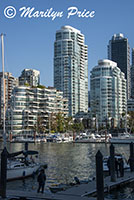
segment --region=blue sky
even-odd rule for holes
[[[6,37],[4,38],[5,48],[5,71],[9,71],[16,77],[18,77],[24,68],[30,68],[39,70],[41,73],[41,83],[47,86],[53,86],[53,65],[54,43],[56,30],[60,29],[63,25],[70,25],[80,30],[85,36],[85,41],[88,46],[88,64],[89,74],[90,76],[90,71],[97,63],[99,59],[107,58],[107,45],[113,34],[122,32],[126,38],[127,36],[131,48],[134,47],[134,30],[133,26],[134,12],[134,0],[0,0],[0,32],[6,34]],[[21,18],[19,9],[24,6],[26,7],[35,8],[35,11],[45,11],[51,8],[56,11],[63,11],[63,17],[53,20],[50,18]],[[92,18],[81,18],[76,15],[72,16],[68,19],[66,18],[68,13],[67,9],[72,6],[77,8],[79,11],[83,11],[85,9],[88,11],[95,11],[95,16]],[[13,6],[17,11],[15,17],[11,19],[4,17],[4,9],[8,6]],[[0,67],[2,70],[1,62],[0,60]]]

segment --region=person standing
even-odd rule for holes
[[[37,192],[39,193],[41,189],[41,193],[45,192],[44,191],[44,189],[46,178],[46,177],[44,169],[42,169],[39,174],[37,178],[37,180],[39,184]]]

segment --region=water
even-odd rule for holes
[[[38,150],[40,154],[39,158],[41,163],[47,163],[48,165],[46,172],[47,179],[46,184],[46,192],[49,192],[49,186],[53,184],[60,183],[68,183],[73,182],[75,175],[81,180],[87,179],[95,176],[95,156],[98,150],[100,150],[104,156],[109,154],[109,145],[101,144],[79,144],[59,143],[61,144],[53,143],[48,143],[34,144],[30,143],[28,148],[31,150]],[[25,190],[29,191],[33,190],[37,190],[38,185],[36,176],[35,179],[31,178],[26,179],[25,182],[20,180],[18,181],[8,182],[7,187],[9,189]],[[134,185],[130,184],[130,185],[124,188],[107,195],[107,199],[134,199],[134,190],[133,192]],[[115,145],[115,153],[122,153],[128,160],[129,154],[129,145]],[[24,149],[24,144],[16,143],[9,144],[9,142],[7,146],[9,152],[21,151],[20,150]]]

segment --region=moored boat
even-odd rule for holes
[[[123,165],[125,170],[130,168],[129,164],[128,164],[126,159],[123,155],[119,154],[115,154],[115,159],[120,160],[118,159],[123,159]],[[108,166],[108,159],[111,157],[107,156],[104,156],[103,161],[103,170],[104,172],[108,172],[109,171]]]
[[[131,144],[129,143],[134,142],[134,136],[130,135],[132,134],[127,133],[123,133],[121,134],[120,134],[116,137],[114,137],[110,138],[109,142],[111,143],[118,144]]]
[[[7,179],[8,181],[13,180],[25,178],[31,176],[37,172],[42,166],[41,163],[38,162],[38,152],[36,151],[19,151],[21,152],[17,152],[10,154],[8,154],[7,167]],[[20,155],[23,154],[23,156],[19,157],[17,156]],[[47,166],[46,164],[45,167]]]

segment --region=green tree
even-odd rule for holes
[[[72,126],[73,130],[73,131],[78,132],[85,130],[84,129],[83,123],[81,122],[75,122],[77,123],[74,122]]]
[[[129,117],[128,115],[128,121],[127,119],[130,130],[130,134],[131,132],[134,133],[134,111],[129,111],[128,113]]]
[[[37,119],[35,124],[34,125],[33,129],[34,129],[36,133],[41,133],[45,132],[45,126],[43,124],[43,118],[41,116],[37,116]]]
[[[64,127],[65,122],[64,118],[62,114],[63,113],[58,113],[56,116],[57,128],[57,132],[61,132],[60,133],[64,132],[65,128],[64,129],[65,125]]]
[[[71,116],[68,117],[64,119],[65,121],[64,120],[65,127],[65,131],[71,131],[72,130],[73,120]]]

